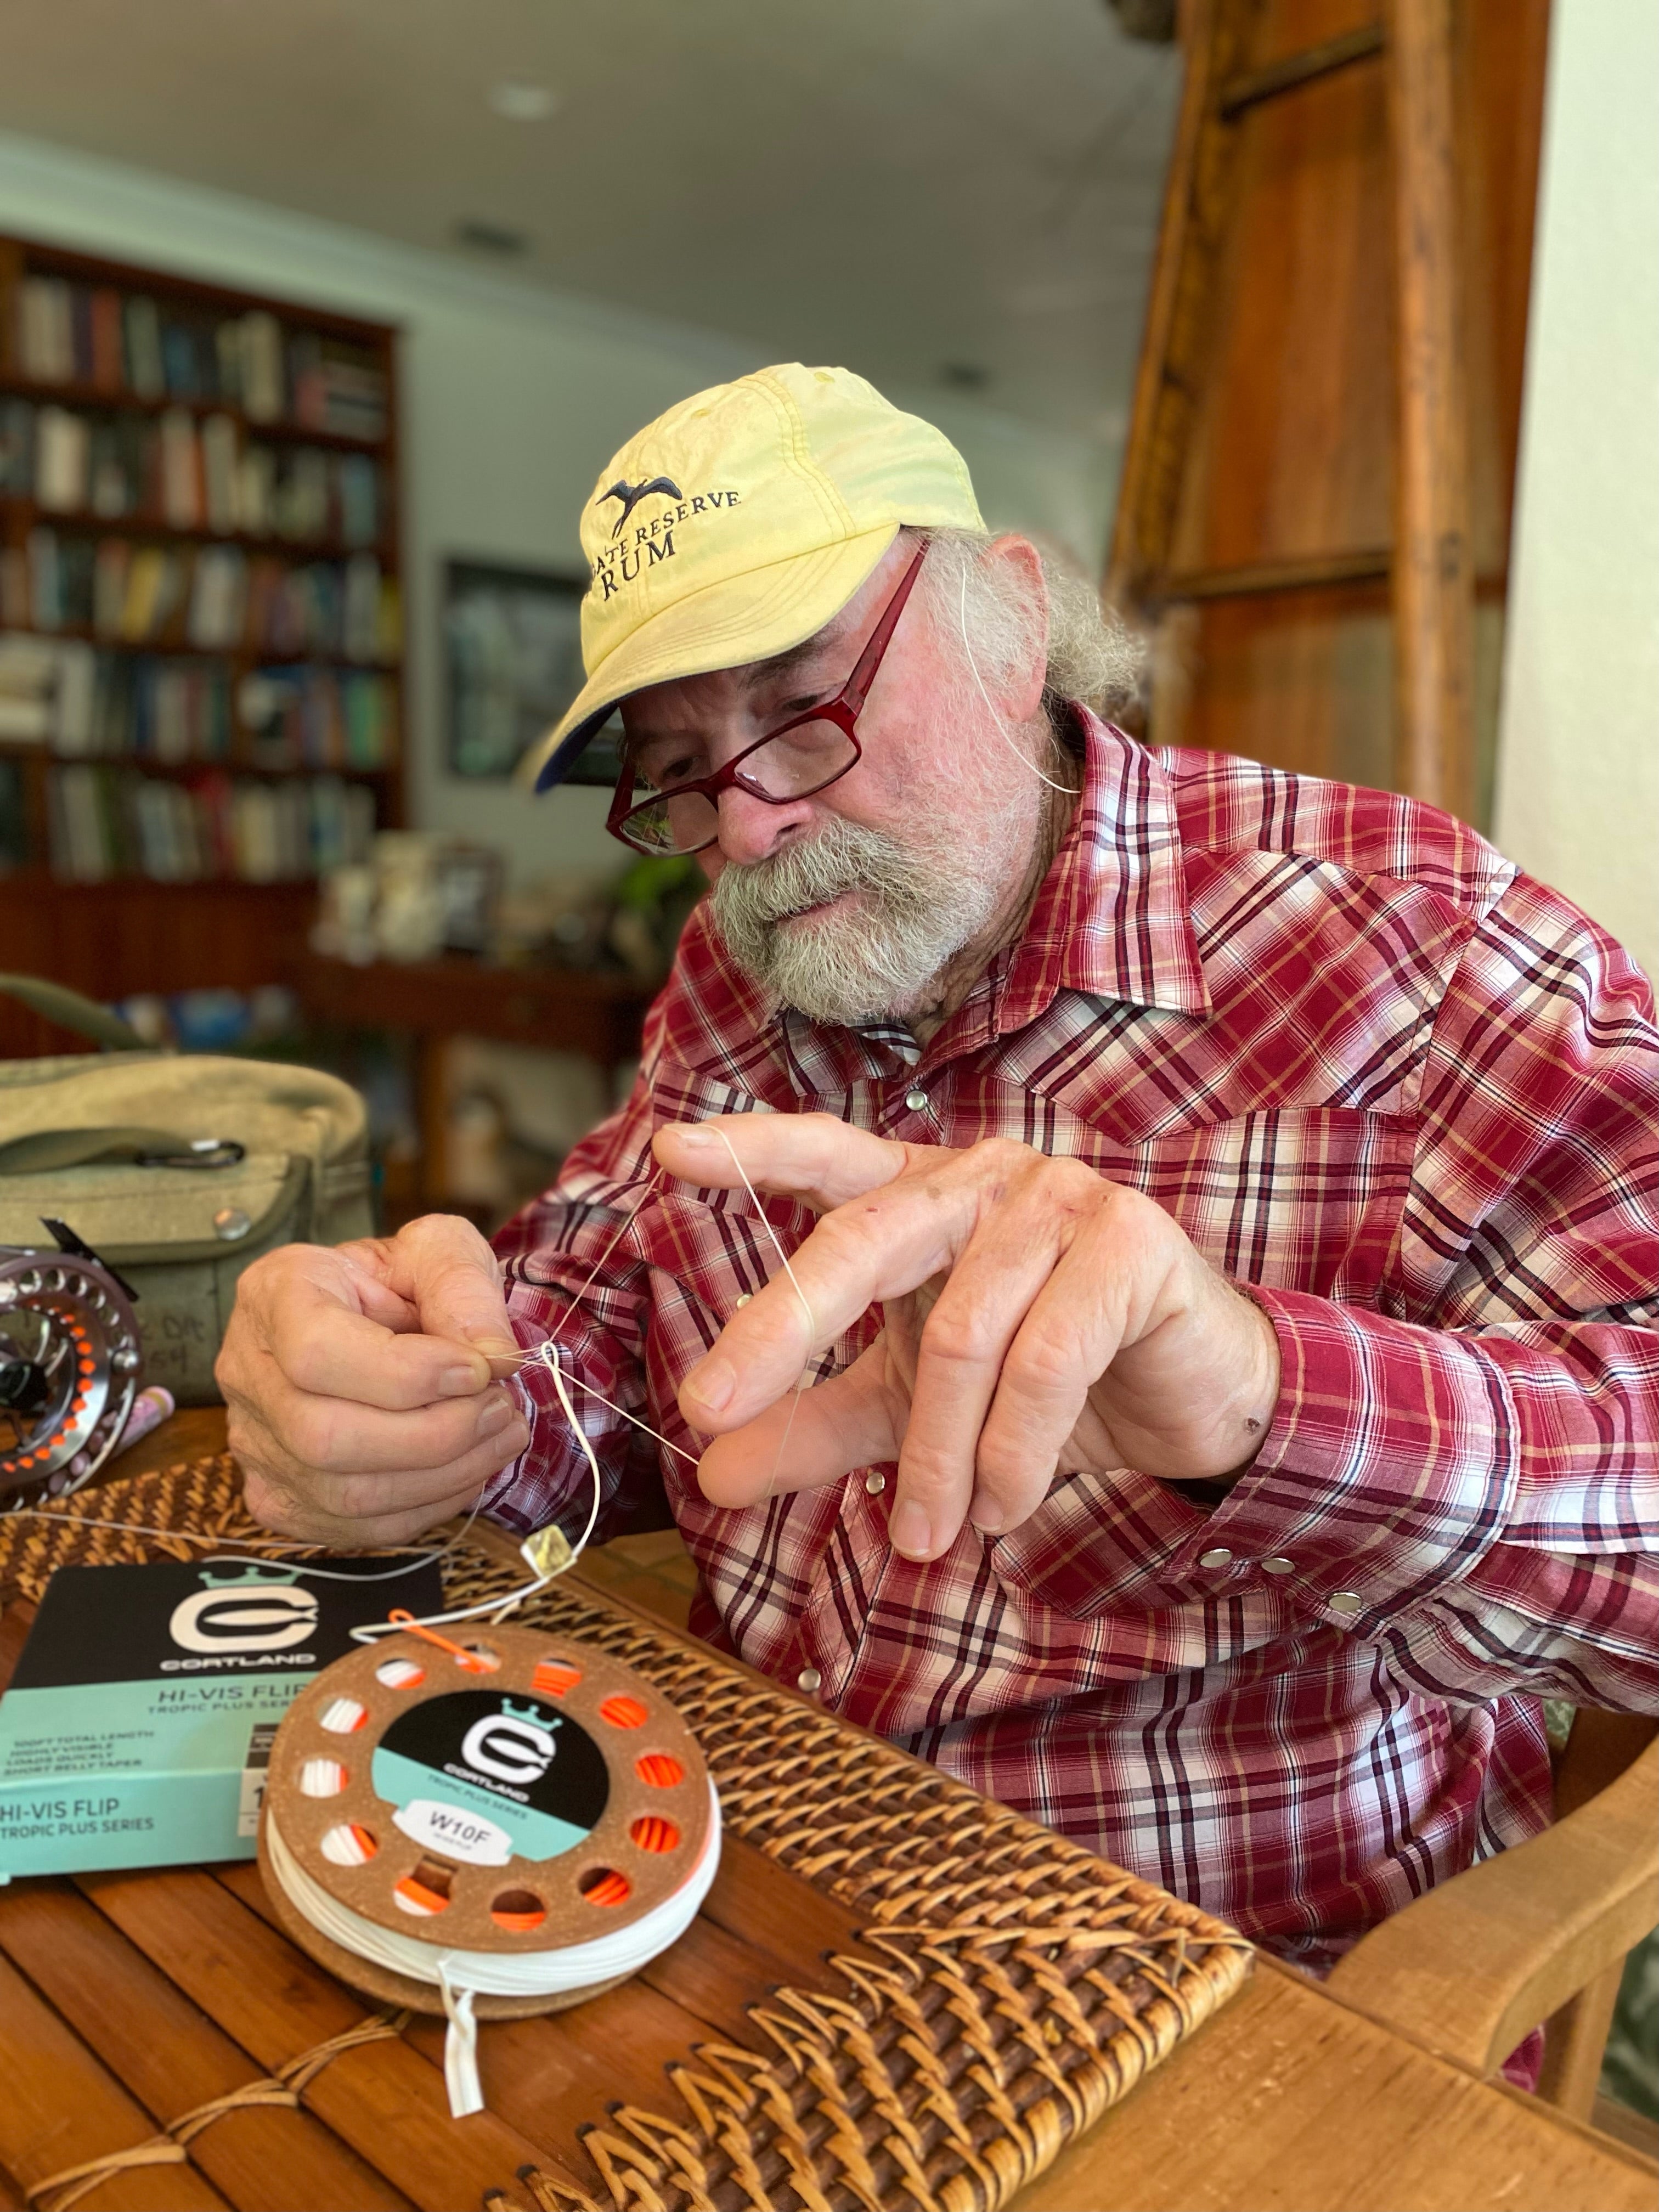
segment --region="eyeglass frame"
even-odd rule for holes
[[[634,773],[625,758],[606,819],[606,830],[631,848],[652,857],[688,857],[708,849],[719,840],[718,803],[721,793],[735,787],[769,805],[782,805],[819,794],[849,773],[863,757],[855,726],[925,560],[930,541],[924,539],[887,603],[845,684],[833,700],[794,716],[769,731],[709,776],[672,787],[634,805]],[[823,781],[807,790],[774,796],[738,775],[744,761],[796,727],[826,720],[840,728],[853,747],[853,757]],[[716,815],[715,828],[702,843],[666,855],[660,846],[646,846],[626,834],[625,823],[632,812],[689,794],[707,797]]]

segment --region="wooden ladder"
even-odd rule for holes
[[[1489,805],[1549,0],[1183,0],[1186,73],[1107,577],[1108,597],[1152,628],[1151,738],[1238,752],[1289,768],[1403,790],[1480,822]]]

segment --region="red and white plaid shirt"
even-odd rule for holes
[[[696,1631],[860,1723],[1316,1968],[1432,1883],[1548,1822],[1551,1784],[1539,1698],[1650,1709],[1659,1679],[1655,1044],[1649,987],[1618,945],[1458,823],[1418,803],[1200,752],[1150,751],[1086,717],[1087,788],[1025,930],[923,1049],[899,1025],[829,1028],[768,1004],[696,912],[648,1022],[641,1077],[626,1106],[574,1151],[556,1186],[498,1236],[520,1340],[544,1340],[641,1194],[657,1125],[737,1112],[823,1110],[887,1136],[961,1146],[996,1135],[1077,1158],[1156,1199],[1273,1319],[1284,1358],[1282,1397],[1259,1458],[1216,1508],[1133,1470],[1060,1480],[1024,1526],[995,1538],[967,1528],[939,1561],[915,1565],[887,1546],[888,1488],[872,1496],[860,1475],[735,1511],[704,1501],[691,1470],[580,1391],[574,1398],[605,1475],[600,1538],[660,1483],[701,1575]],[[674,1400],[678,1380],[778,1262],[747,1196],[660,1182],[558,1334],[573,1373],[695,1455]],[[489,1510],[513,1526],[582,1525],[591,1479],[540,1369],[532,1446],[494,1487]],[[880,1325],[871,1314],[822,1361],[826,1374],[856,1358]],[[767,1200],[786,1249],[811,1228],[805,1208]]]

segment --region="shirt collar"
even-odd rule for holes
[[[1085,744],[1085,787],[1068,831],[1038,894],[1024,932],[1012,952],[995,1023],[999,1034],[1023,1025],[1042,1013],[1062,988],[1106,1000],[1195,1016],[1207,1016],[1211,1004],[1189,911],[1174,793],[1167,771],[1152,751],[1079,706],[1072,710]]]
[[[1158,756],[1079,706],[1072,709],[1086,749],[1084,792],[1021,937],[999,957],[923,1052],[902,1026],[885,1022],[849,1028],[822,1024],[770,1003],[727,954],[703,911],[690,922],[667,1000],[665,1041],[696,1072],[722,1075],[764,1097],[783,1072],[790,1092],[807,1097],[936,1065],[1022,1028],[1044,1013],[1061,990],[1179,1013],[1207,1016],[1211,1005],[1188,910],[1173,789]]]

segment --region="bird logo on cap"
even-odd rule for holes
[[[620,478],[599,496],[598,503],[615,498],[622,502],[621,512],[611,531],[612,538],[619,536],[635,507],[645,498],[654,494],[659,494],[678,501],[684,496],[678,486],[665,476],[659,476],[647,482],[635,485]]]

